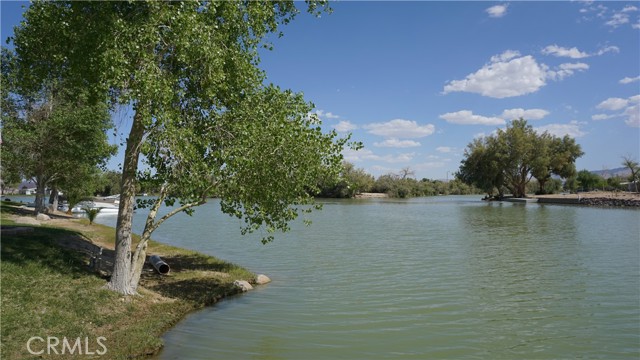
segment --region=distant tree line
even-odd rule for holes
[[[442,195],[455,195],[478,194],[482,191],[471,185],[468,185],[457,179],[451,181],[433,180],[425,178],[419,180],[415,179],[415,172],[408,167],[404,168],[398,173],[390,173],[382,175],[377,178],[349,162],[344,162],[340,180],[336,183],[325,182],[321,181],[319,186],[321,190],[317,195],[318,197],[333,198],[351,198],[362,193],[383,193],[395,198],[403,198]]]

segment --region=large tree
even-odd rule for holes
[[[7,49],[3,49],[2,57],[3,63],[3,106],[8,104],[8,109],[2,113],[2,128],[3,132],[2,153],[3,173],[24,179],[34,179],[37,188],[35,206],[37,212],[45,212],[45,188],[50,188],[53,194],[57,194],[58,189],[81,186],[84,179],[78,176],[79,169],[95,169],[116,151],[116,147],[109,144],[105,131],[111,127],[110,114],[105,104],[89,104],[83,92],[72,91],[62,82],[46,82],[46,85],[29,91],[21,86],[16,74],[24,64]]]
[[[568,179],[576,175],[575,160],[584,154],[575,140],[567,135],[561,138],[552,136],[545,132],[538,136],[536,148],[538,153],[533,161],[532,174],[538,182],[539,186],[538,193],[542,194],[545,193],[545,186],[554,174],[562,178]]]
[[[268,231],[288,229],[288,222],[297,216],[301,205],[310,203],[317,179],[338,173],[345,139],[337,140],[335,132],[324,134],[317,118],[309,115],[312,105],[304,101],[301,95],[263,84],[266,76],[258,67],[258,51],[266,36],[293,19],[298,12],[293,1],[186,1],[84,2],[67,1],[63,2],[35,2],[26,13],[24,24],[15,31],[16,50],[31,66],[24,79],[40,79],[51,70],[39,68],[41,55],[54,60],[61,76],[78,85],[91,89],[96,100],[107,94],[115,103],[131,105],[134,113],[128,137],[123,165],[120,204],[116,233],[116,260],[108,288],[124,294],[135,294],[145,255],[147,242],[152,232],[170,216],[203,203],[208,195],[215,193],[221,197],[222,211],[245,219],[247,226],[242,230],[249,231],[265,226]],[[132,255],[131,228],[136,184],[138,180],[156,184],[161,190],[157,200],[137,205],[151,207],[141,239]],[[307,10],[313,13],[326,8],[326,1],[310,1]],[[156,218],[162,203],[175,206],[167,215]],[[148,171],[138,172],[142,154]]]
[[[552,174],[567,178],[575,175],[575,160],[583,154],[579,145],[571,138],[567,136],[559,138],[546,132],[539,134],[523,119],[514,120],[504,129],[498,129],[495,135],[475,140],[468,145],[457,176],[461,180],[485,190],[490,196],[495,188],[499,189],[504,186],[516,197],[526,197],[526,186],[533,176],[537,178],[542,190]]]
[[[486,192],[489,196],[493,196],[496,191],[499,198],[503,196],[504,175],[496,153],[497,149],[495,145],[496,139],[493,137],[482,137],[474,140],[465,148],[464,158],[461,162],[461,166],[456,174],[456,178],[467,184],[471,184]]]

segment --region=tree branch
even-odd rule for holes
[[[156,229],[165,221],[174,215],[189,208],[201,205],[207,202],[203,199],[199,200],[199,201],[186,204],[183,205],[177,208],[166,214],[157,221],[152,224],[151,231],[152,232]]]

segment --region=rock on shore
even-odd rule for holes
[[[582,205],[594,206],[617,207],[640,207],[640,200],[633,199],[615,198],[593,197],[588,198],[580,198],[578,202]]]

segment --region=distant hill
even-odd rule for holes
[[[631,173],[629,169],[624,167],[619,167],[619,168],[600,170],[595,170],[589,171],[592,173],[600,176],[604,178],[617,177],[627,178]]]

